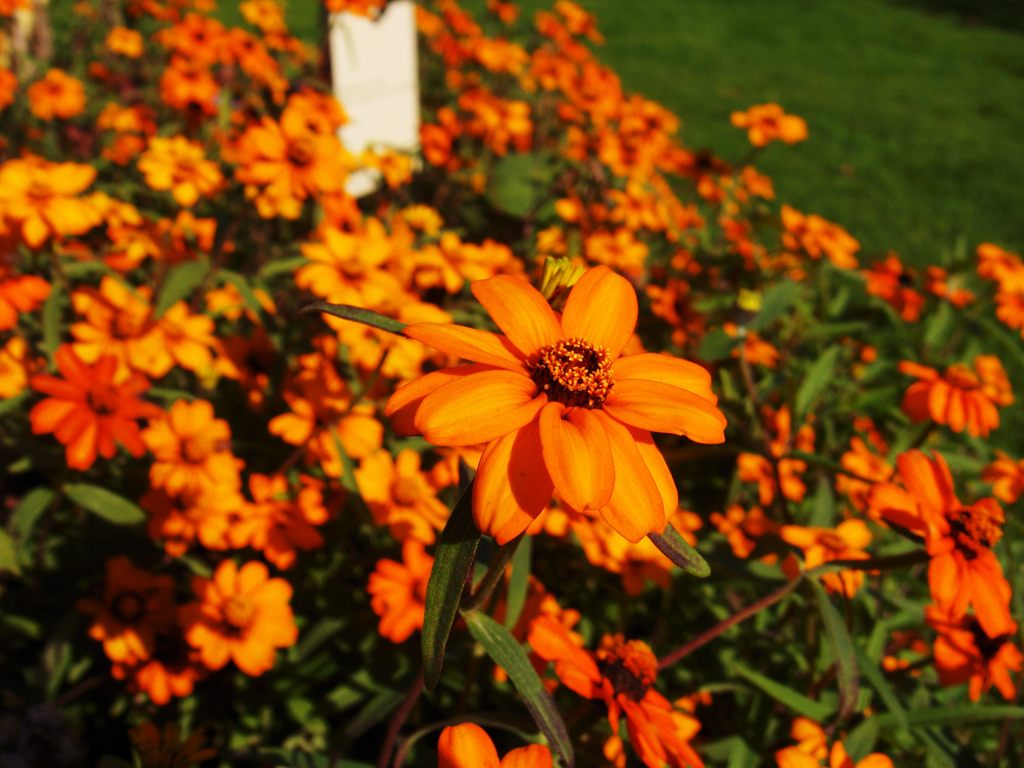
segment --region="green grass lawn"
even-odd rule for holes
[[[728,124],[731,111],[772,100],[808,120],[810,140],[794,147],[772,146],[758,164],[775,179],[779,198],[847,226],[870,256],[893,249],[916,262],[941,262],[944,253],[989,240],[1019,252],[1024,248],[1024,5],[1020,0],[761,0],[579,0],[596,15],[607,41],[598,55],[620,75],[626,88],[663,103],[684,120],[683,138],[692,147],[709,147],[728,159],[738,159],[747,149],[745,134]],[[293,1],[289,14],[310,30],[312,0]],[[526,0],[523,8],[531,9],[552,3]]]

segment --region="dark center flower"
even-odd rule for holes
[[[549,400],[560,402],[569,407],[600,408],[614,383],[610,371],[612,360],[609,351],[582,338],[570,338],[561,340],[540,350],[538,359],[530,376]]]

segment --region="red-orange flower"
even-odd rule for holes
[[[925,302],[924,296],[909,286],[911,279],[895,253],[890,253],[885,262],[873,262],[871,269],[860,271],[867,281],[865,289],[868,294],[879,297],[891,306],[905,321],[912,322],[917,320]]]
[[[1024,460],[1015,461],[1005,453],[997,449],[995,461],[984,468],[981,477],[985,481],[993,484],[992,492],[995,497],[1008,504],[1015,502],[1024,492]]]
[[[820,726],[806,718],[798,718],[793,724],[791,733],[800,743],[777,751],[775,756],[778,768],[820,768],[822,759],[828,757],[828,768],[893,768],[893,763],[889,757],[881,753],[870,754],[855,764],[848,754],[842,741],[836,741],[829,750],[827,746],[827,736]]]
[[[371,608],[380,618],[379,633],[396,643],[401,643],[423,626],[426,590],[434,558],[425,553],[423,541],[408,537],[402,545],[402,564],[387,558],[378,561],[375,571],[370,574],[367,590],[371,596]]]
[[[296,549],[311,550],[321,546],[325,540],[315,526],[327,521],[328,513],[323,505],[322,492],[316,481],[308,477],[303,478],[305,482],[292,499],[286,476],[280,475],[268,476],[254,472],[249,478],[249,488],[254,502],[247,507],[245,514],[231,525],[228,536],[233,547],[238,548],[248,545],[263,552],[267,559],[282,570],[290,568],[295,562],[297,554]]]
[[[138,31],[118,26],[108,33],[105,44],[108,49],[114,53],[121,54],[129,58],[139,58],[142,54],[144,49],[142,36]]]
[[[810,569],[835,560],[868,559],[869,555],[862,550],[871,542],[872,536],[865,523],[857,518],[841,522],[835,529],[786,525],[781,528],[780,535],[786,542],[804,550],[805,568]],[[852,597],[863,583],[865,573],[860,570],[846,570],[838,573],[827,573],[822,576],[822,581],[829,591],[842,593],[848,597]]]
[[[494,744],[482,727],[472,723],[464,723],[459,725],[446,727],[441,733],[438,743],[438,768],[551,768],[553,764],[549,748],[543,745],[535,744],[511,750],[500,761]]]
[[[915,376],[920,380],[911,385],[904,395],[901,406],[904,412],[916,422],[923,422],[930,418],[939,424],[947,424],[954,432],[962,432],[965,427],[971,436],[988,437],[990,430],[999,427],[1000,419],[996,406],[1008,406],[1014,402],[1013,392],[999,359],[993,355],[977,355],[973,361],[974,373],[966,364],[957,363],[947,368],[941,378],[936,370],[908,361],[901,362],[898,368],[901,372]]]
[[[556,491],[571,508],[597,510],[624,537],[635,543],[649,533],[663,531],[667,516],[678,509],[678,494],[672,477],[648,430],[685,435],[700,443],[723,443],[726,419],[716,407],[707,371],[694,363],[652,353],[619,358],[635,327],[638,309],[635,291],[625,279],[603,266],[590,269],[572,289],[560,318],[535,288],[520,280],[502,275],[473,283],[472,290],[506,336],[454,325],[425,323],[408,326],[404,334],[450,354],[477,361],[473,365],[436,371],[396,391],[385,409],[397,434],[420,434],[436,445],[488,444],[481,459],[474,490],[474,514],[478,527],[504,544],[526,529]]]
[[[930,460],[922,451],[912,450],[897,457],[897,467],[906,490],[889,483],[878,484],[871,494],[870,503],[886,520],[924,537],[930,560],[928,576],[932,599],[956,621],[963,617],[971,605],[982,628],[991,638],[1014,632],[1016,628],[1009,611],[1011,589],[1004,576],[1001,565],[991,549],[1002,536],[1003,511],[994,499],[984,499],[967,508],[956,498],[951,471],[940,453]]]
[[[48,70],[44,78],[30,85],[27,90],[31,111],[36,117],[48,121],[54,117],[67,118],[80,114],[84,111],[86,100],[84,87],[80,81],[59,69],[53,68]]]
[[[613,734],[618,733],[620,716],[624,714],[631,745],[648,768],[663,768],[667,765],[673,768],[703,768],[703,763],[689,743],[700,728],[700,723],[690,715],[677,709],[654,689],[658,660],[646,644],[638,640],[626,641],[622,635],[605,635],[597,652],[589,652],[579,647],[567,627],[547,616],[540,616],[531,625],[528,642],[538,657],[555,662],[555,673],[567,687],[588,699],[601,698],[608,707],[608,718]]]
[[[35,405],[29,414],[34,435],[53,433],[55,438],[66,446],[66,460],[69,467],[84,470],[92,466],[98,453],[105,458],[112,458],[116,452],[116,442],[120,442],[134,457],[142,456],[146,449],[136,419],[157,416],[160,412],[158,406],[139,400],[137,396],[149,389],[150,383],[143,375],[135,374],[122,383],[115,383],[117,359],[111,356],[102,357],[94,366],[87,365],[66,345],[61,345],[54,356],[61,378],[44,373],[33,376],[30,381],[32,388],[50,396]]]
[[[239,569],[232,560],[225,560],[218,567],[211,580],[197,576],[192,579],[192,588],[200,600],[179,607],[178,614],[188,644],[197,649],[204,665],[212,670],[222,669],[231,659],[246,674],[256,676],[272,668],[276,657],[276,649],[294,645],[298,632],[290,604],[292,586],[281,578],[269,578],[268,568],[262,562],[248,562]]]
[[[1010,674],[1012,670],[1020,673],[1024,657],[1013,642],[1017,626],[1014,622],[1005,634],[993,637],[986,635],[974,615],[967,615],[954,619],[940,607],[931,605],[926,608],[927,623],[939,632],[933,648],[936,669],[941,683],[947,687],[969,681],[969,696],[972,701],[977,701],[981,695],[994,685],[1007,700],[1012,699],[1016,692]]]
[[[51,286],[45,279],[34,275],[14,275],[7,264],[0,263],[0,331],[9,330],[17,325],[19,312],[34,312],[50,294]]]

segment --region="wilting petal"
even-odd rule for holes
[[[505,275],[499,275],[490,278],[473,282],[470,289],[508,339],[527,357],[558,341],[562,336],[561,326],[556,315],[539,291],[524,280]]]
[[[611,271],[607,266],[602,265],[589,269],[572,288],[563,312],[561,324],[564,336],[582,338],[596,345],[606,347],[613,360],[617,357],[632,335],[635,328],[638,314],[638,304],[635,291],[627,280]]]
[[[415,427],[428,441],[436,445],[450,446],[471,445],[488,442],[520,428],[532,420],[547,401],[546,396],[537,395],[537,385],[526,376],[503,370],[491,370],[474,374],[446,384],[424,398],[414,417]]]
[[[637,543],[650,533],[664,530],[666,519],[663,499],[658,486],[647,467],[633,437],[625,426],[606,414],[598,411],[594,414],[601,422],[607,433],[615,467],[615,487],[607,505],[600,510],[600,514],[615,530],[632,543]]]
[[[725,417],[717,407],[707,400],[691,392],[663,383],[634,379],[629,379],[622,381],[617,381],[603,405],[603,409],[617,420],[645,430],[684,435],[698,443],[715,444],[724,442]]]
[[[499,768],[500,763],[495,746],[488,735],[480,726],[470,723],[464,723],[459,725],[446,727],[441,733],[438,743],[438,768]]]
[[[474,484],[473,508],[474,518],[480,531],[495,537],[501,545],[512,539],[528,527],[551,500],[553,483],[542,458],[538,419],[491,442],[481,456]]]
[[[399,388],[390,398],[385,408],[385,414],[390,420],[394,431],[397,435],[406,436],[418,434],[414,421],[417,410],[425,397],[444,385],[464,378],[474,373],[490,370],[499,370],[491,366],[480,363],[452,368],[443,369],[426,375]]]
[[[614,488],[615,470],[607,435],[601,423],[587,408],[569,408],[567,418],[563,418],[567,409],[560,403],[549,403],[540,411],[539,424],[543,460],[560,495],[570,507],[578,510],[599,509],[607,504]]]
[[[470,361],[492,365],[509,370],[521,372],[525,370],[524,356],[506,337],[485,331],[454,324],[436,323],[417,323],[406,327],[402,334],[434,348]]]
[[[701,366],[695,363],[666,355],[649,353],[629,356],[617,359],[611,369],[612,375],[615,380],[637,379],[665,383],[691,392],[709,401],[713,404],[717,404],[717,397],[711,389],[711,377],[709,372]]]

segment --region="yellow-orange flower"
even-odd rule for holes
[[[75,197],[93,183],[97,171],[91,166],[72,163],[53,163],[32,155],[10,160],[0,166],[0,204],[7,219],[20,224],[21,235],[28,246],[36,250],[52,235],[82,235],[102,222],[102,217],[88,202]]]
[[[150,469],[150,477],[153,487],[164,488],[171,494],[177,494],[185,490],[200,490],[216,486],[237,489],[240,483],[239,471],[244,463],[234,457],[230,450],[231,431],[227,421],[214,418],[213,404],[204,400],[196,400],[190,403],[184,400],[177,400],[167,414],[153,420],[142,433],[142,438],[156,459]]]
[[[170,629],[175,624],[174,581],[169,575],[154,575],[133,565],[127,557],[119,556],[106,560],[106,583],[103,602],[85,597],[76,603],[77,609],[95,618],[88,635],[103,644],[104,651],[113,662],[132,664],[149,658],[155,649],[156,634]]]
[[[83,84],[77,79],[56,68],[50,68],[43,79],[28,86],[27,93],[32,113],[40,119],[49,120],[55,117],[68,118],[84,112],[86,100]]]
[[[942,376],[935,370],[910,361],[900,362],[899,370],[920,379],[907,389],[901,404],[902,409],[915,423],[930,420],[947,425],[955,432],[961,432],[966,428],[971,436],[987,437],[991,430],[999,427],[1000,419],[996,406],[1008,406],[1014,402],[1013,391],[998,357],[991,355],[978,355],[973,360],[974,372],[966,364],[957,363],[947,368]]]
[[[123,55],[129,58],[139,58],[142,54],[144,49],[142,36],[138,31],[119,26],[113,28],[109,33],[105,41],[105,45],[111,52]]]
[[[810,569],[835,560],[855,560],[868,559],[869,555],[862,550],[871,542],[872,536],[865,523],[857,518],[841,522],[835,529],[786,525],[780,529],[780,535],[788,543],[801,548],[804,552],[805,568]],[[863,583],[865,573],[860,570],[847,570],[836,573],[827,573],[822,576],[822,581],[829,591],[841,593],[851,598]]]
[[[428,544],[434,543],[435,531],[443,528],[449,512],[446,506],[436,498],[434,489],[425,473],[420,471],[420,456],[415,450],[405,449],[393,461],[388,451],[378,451],[364,458],[354,473],[361,494],[378,525],[387,525],[398,542],[414,537]]]
[[[821,768],[821,761],[828,757],[828,768],[894,768],[890,758],[880,753],[870,754],[855,764],[846,751],[845,746],[841,741],[836,741],[830,750],[827,746],[827,736],[822,728],[806,718],[798,718],[792,725],[792,736],[800,741],[799,745],[787,747],[777,751],[775,755],[778,768]]]
[[[51,286],[45,279],[34,275],[14,275],[7,264],[0,263],[0,331],[9,330],[17,325],[19,312],[31,312],[36,310],[50,294]]]
[[[806,215],[787,205],[781,207],[781,218],[785,231],[782,237],[783,244],[790,250],[803,250],[814,259],[820,259],[824,253],[837,268],[852,269],[859,265],[854,255],[860,248],[860,244],[843,228],[815,214]]]
[[[511,750],[499,761],[498,753],[491,739],[481,727],[472,723],[464,723],[459,725],[446,727],[441,733],[438,743],[438,768],[552,768],[553,763],[551,753],[548,747],[536,744]]]
[[[685,435],[700,443],[723,443],[725,418],[716,407],[707,371],[693,363],[653,353],[619,357],[634,331],[638,309],[636,294],[628,281],[602,266],[590,269],[572,289],[560,319],[538,291],[524,281],[501,275],[472,284],[473,291],[506,336],[454,325],[426,323],[408,326],[404,334],[450,354],[476,361],[473,365],[436,371],[398,390],[385,409],[397,434],[420,434],[436,445],[488,444],[481,459],[474,490],[474,517],[480,529],[504,544],[526,529],[556,491],[571,508],[598,510],[611,526],[633,543],[650,533],[663,531],[668,516],[678,508],[678,491],[649,429]]]
[[[296,561],[296,549],[311,550],[322,546],[324,539],[315,526],[327,521],[328,513],[323,505],[322,492],[317,481],[305,476],[304,483],[292,499],[287,478],[282,475],[268,476],[254,472],[249,478],[249,489],[253,500],[239,520],[232,523],[228,533],[229,540],[234,548],[240,548],[247,545],[264,553],[267,559],[282,570],[290,568]]]
[[[28,385],[30,376],[45,366],[45,360],[31,355],[28,345],[22,337],[14,336],[0,350],[0,398],[12,398],[24,390]]]
[[[211,670],[222,669],[231,659],[245,674],[257,676],[273,667],[277,649],[294,645],[298,635],[291,606],[292,586],[281,578],[269,578],[268,567],[257,561],[247,562],[239,569],[232,560],[225,560],[218,567],[211,580],[197,576],[192,579],[192,587],[199,600],[178,607],[178,615],[188,644],[197,649],[203,664]]]
[[[424,544],[421,540],[410,537],[403,542],[401,563],[386,558],[378,561],[375,571],[370,574],[367,589],[371,596],[371,608],[381,618],[378,630],[381,635],[396,643],[404,642],[415,631],[421,629],[423,624],[426,590],[434,559],[425,553]]]
[[[31,387],[50,396],[35,405],[28,415],[35,435],[53,433],[55,438],[66,446],[66,461],[70,468],[84,470],[92,466],[98,454],[110,460],[115,455],[117,441],[135,457],[143,456],[145,449],[136,419],[156,416],[161,411],[155,405],[139,400],[137,396],[149,389],[151,383],[143,376],[137,373],[122,383],[114,383],[118,360],[111,356],[102,357],[93,367],[84,363],[68,345],[61,345],[54,356],[61,378],[46,374],[37,374],[30,379]]]
[[[170,138],[150,137],[147,150],[140,157],[137,166],[144,173],[147,185],[156,190],[170,190],[176,202],[183,207],[193,207],[201,196],[209,196],[222,186],[223,178],[218,164],[206,159],[202,145],[179,135]]]
[[[785,114],[781,106],[774,103],[751,106],[746,112],[736,111],[731,114],[730,120],[733,126],[747,129],[749,142],[756,147],[764,147],[776,138],[788,144],[793,144],[807,139],[808,134],[806,122],[801,117]]]

